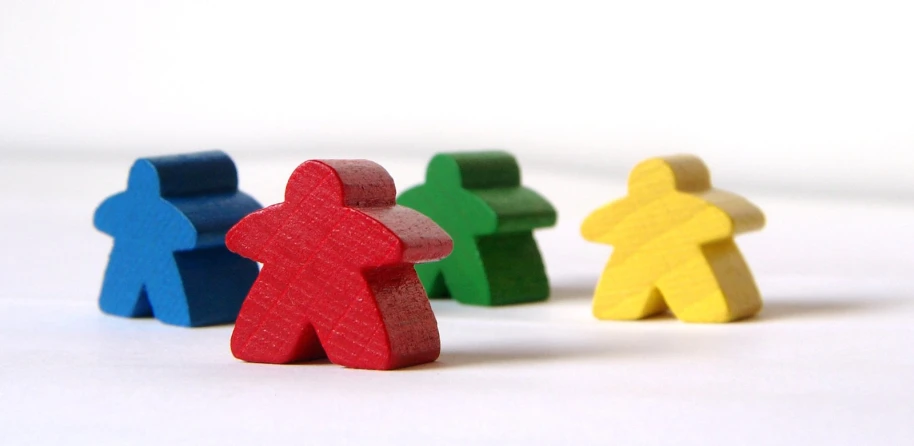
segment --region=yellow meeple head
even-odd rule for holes
[[[672,191],[689,192],[700,192],[708,190],[711,186],[709,170],[701,159],[692,155],[674,155],[665,157],[652,158],[637,165],[632,171],[629,177],[628,186],[630,195],[642,196],[663,195]]]

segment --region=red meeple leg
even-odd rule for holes
[[[322,292],[323,298],[311,300],[309,311],[318,334],[331,362],[351,368],[389,370],[433,361],[438,358],[440,351],[440,341],[435,317],[423,288],[411,263],[368,270],[364,273],[336,271],[334,283],[327,282]]]
[[[326,356],[302,305],[302,296],[298,294],[294,282],[299,279],[299,274],[276,267],[264,266],[243,304],[232,335],[231,344],[232,353],[237,358],[248,362],[269,363],[288,363],[322,358]]]
[[[436,319],[423,286],[412,264],[403,264],[374,269],[365,273],[366,280],[371,288],[385,327],[390,350],[388,368],[399,368],[436,361],[440,353],[440,338]]]

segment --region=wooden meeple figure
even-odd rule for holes
[[[733,239],[736,234],[761,229],[764,225],[764,216],[760,210],[742,197],[711,187],[709,172],[703,162],[695,156],[681,155],[651,159],[636,165],[628,180],[628,196],[593,212],[583,223],[582,234],[588,240],[612,245],[614,250],[596,289],[593,304],[593,314],[600,319],[631,320],[644,318],[670,309],[677,318],[685,322],[722,323],[750,317],[761,309],[761,298],[750,271]]]
[[[181,155],[145,158],[136,161],[130,170],[127,190],[105,200],[94,213],[94,224],[99,230],[113,236],[114,244],[105,275],[99,303],[102,312],[125,317],[154,317],[165,323],[183,326],[201,326],[234,322],[247,292],[258,274],[257,264],[228,251],[223,243],[226,232],[244,216],[261,207],[254,199],[238,190],[238,177],[234,162],[221,150]]]
[[[441,351],[436,319],[414,268],[415,263],[440,259],[452,251],[452,241],[444,231],[428,218],[411,209],[395,205],[395,185],[387,171],[377,164],[367,160],[312,160],[301,164],[290,176],[283,202],[253,213],[239,222],[228,234],[227,245],[234,252],[263,263],[263,267],[241,310],[231,340],[231,350],[237,358],[251,362],[288,363],[327,357],[333,363],[354,368],[387,370],[434,361]]]
[[[461,303],[490,306],[542,301],[549,297],[549,280],[532,230],[555,225],[557,216],[555,210],[549,202],[537,193],[521,185],[520,167],[512,155],[502,151],[444,153],[434,156],[428,165],[425,184],[406,191],[397,199],[400,204],[422,212],[444,228],[454,240],[454,252],[442,261],[418,265],[416,269],[430,297],[452,297]]]

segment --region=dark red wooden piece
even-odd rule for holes
[[[395,204],[395,184],[385,169],[374,162],[363,160],[312,160],[301,164],[290,177],[283,202],[252,213],[240,221],[227,235],[226,244],[229,249],[264,265],[241,310],[231,340],[232,353],[238,358],[250,362],[287,363],[328,357],[331,362],[348,367],[386,370],[434,361],[440,354],[440,343],[436,320],[413,264],[446,258],[454,245],[446,232],[422,214]]]

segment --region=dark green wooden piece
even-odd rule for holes
[[[521,186],[520,169],[512,154],[499,151],[447,153],[435,155],[428,165],[425,184],[406,191],[398,198],[398,203],[422,212],[447,231],[454,240],[454,250],[450,256],[437,262],[416,265],[417,272],[430,297],[453,297],[461,303],[490,306],[541,301],[549,297],[549,284],[541,256],[533,235],[533,229],[554,226],[557,217],[555,210],[548,201],[534,191]]]

